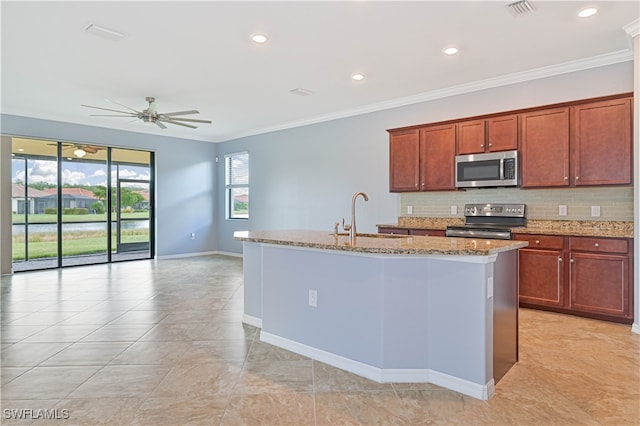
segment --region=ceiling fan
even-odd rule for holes
[[[96,154],[99,150],[103,150],[107,149],[106,147],[73,143],[63,143],[63,150],[73,149],[73,152],[76,157],[81,158],[88,154]],[[48,145],[57,146],[57,143],[48,144]]]
[[[194,114],[199,114],[199,111],[195,110],[161,113],[157,112],[157,104],[154,97],[146,97],[145,99],[149,104],[147,108],[141,111],[136,110],[127,106],[111,100],[115,104],[125,108],[130,111],[124,111],[87,105],[80,106],[91,108],[119,113],[123,115],[105,114],[91,114],[91,116],[122,117],[133,117],[148,122],[154,123],[162,129],[168,128],[163,123],[173,124],[195,129],[198,127],[184,122],[204,123],[211,124],[213,121],[185,118],[179,118],[178,116]]]

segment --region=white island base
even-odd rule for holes
[[[406,255],[363,253],[300,247],[244,241],[245,322],[262,327],[260,340],[379,382],[413,383],[428,382],[483,400],[489,399],[494,392],[494,384],[517,362],[517,249],[486,255]],[[314,290],[317,295],[317,306],[311,306],[310,294]]]

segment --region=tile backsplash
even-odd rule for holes
[[[552,220],[598,220],[633,221],[633,187],[604,187],[540,189],[500,188],[486,188],[457,191],[413,193],[400,193],[400,209],[399,216],[446,217],[464,217],[463,210],[464,204],[471,203],[524,203],[527,207],[527,217],[531,219]],[[600,206],[600,217],[591,217],[591,206]],[[567,216],[559,216],[559,205],[567,205]],[[457,215],[451,215],[451,209],[453,205],[457,206]],[[409,205],[412,207],[412,214],[407,214]]]

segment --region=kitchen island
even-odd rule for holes
[[[379,382],[430,382],[481,399],[491,398],[495,384],[517,360],[517,249],[528,244],[522,241],[482,240],[443,237],[359,235],[355,238],[321,231],[252,231],[235,233],[233,238],[243,241],[244,261],[245,322],[261,328],[261,340]]]

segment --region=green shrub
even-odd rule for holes
[[[44,210],[44,214],[52,215],[56,215],[57,213],[57,208],[45,208]]]
[[[63,210],[63,214],[68,215],[85,215],[89,212],[88,208],[64,208]]]

